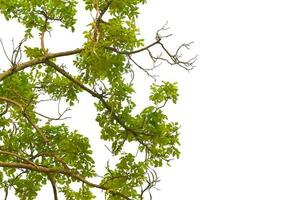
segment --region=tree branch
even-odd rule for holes
[[[56,184],[55,180],[52,174],[48,174],[48,178],[50,181],[52,187],[54,198],[54,200],[58,200],[58,195],[57,191]]]
[[[83,51],[83,48],[76,48],[78,49],[67,51],[54,53],[50,53],[45,55],[38,58],[33,59],[29,61],[11,66],[11,68],[1,73],[0,74],[0,82],[2,81],[9,76],[17,72],[25,69],[28,67],[43,63],[48,60],[54,58],[66,56],[77,54]]]
[[[63,117],[66,112],[70,110],[68,107],[67,109],[66,109],[61,113],[57,113],[60,115],[57,117],[53,117],[47,116],[41,113],[34,111],[32,112],[35,113],[37,115],[38,115],[48,120],[48,123],[52,121],[65,120],[71,118],[69,117]]]
[[[24,161],[29,164],[33,165],[33,166],[37,167],[37,165],[31,161],[17,154],[12,152],[8,152],[6,151],[0,150],[0,154],[3,154],[12,156]]]
[[[7,200],[8,196],[9,190],[8,188],[5,188],[5,195],[4,200]]]
[[[130,55],[142,52],[160,43],[161,42],[161,38],[158,38],[157,40],[149,45],[142,48],[131,51],[123,51],[116,49],[118,48],[110,47],[104,47],[107,49],[117,53],[126,55]]]
[[[92,187],[97,188],[108,191],[109,192],[112,194],[117,195],[127,200],[131,200],[130,198],[123,194],[118,192],[112,191],[110,188],[93,183],[87,180],[81,176],[77,174],[76,174],[72,171],[60,168],[50,168],[42,166],[33,166],[30,164],[19,163],[13,162],[4,162],[0,161],[0,167],[5,167],[22,169],[26,169],[43,173],[50,174],[52,173],[61,174],[68,176],[76,180],[84,183]]]

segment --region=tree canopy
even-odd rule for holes
[[[169,103],[176,103],[178,98],[177,83],[156,80],[153,72],[161,64],[180,67],[186,70],[191,70],[195,61],[195,57],[184,61],[181,56],[181,51],[189,48],[190,44],[181,44],[177,49],[169,50],[164,41],[169,36],[166,25],[158,30],[152,44],[145,44],[136,25],[140,5],[147,2],[143,0],[83,0],[85,14],[92,16],[84,34],[85,41],[82,47],[60,52],[53,52],[47,46],[47,36],[52,32],[55,23],[75,33],[76,16],[79,1],[75,0],[0,0],[0,13],[8,20],[15,20],[25,29],[24,38],[13,47],[13,51],[9,53],[1,40],[2,49],[11,66],[0,66],[0,187],[7,198],[9,191],[13,191],[16,196],[25,200],[35,199],[43,186],[50,182],[53,190],[53,198],[58,199],[59,192],[70,200],[83,199],[87,200],[96,198],[90,188],[97,188],[104,193],[106,199],[115,200],[124,199],[131,200],[152,198],[150,192],[159,180],[155,169],[168,164],[172,159],[179,158],[179,123],[170,121],[162,109]],[[117,161],[113,163],[108,162],[102,174],[97,174],[89,140],[84,134],[70,128],[64,122],[66,113],[75,106],[84,106],[84,102],[78,101],[78,95],[85,92],[97,100],[95,107],[97,114],[96,120],[102,132],[98,133],[102,140],[109,142],[111,155]],[[148,105],[139,112],[134,111],[137,103],[133,97],[134,91],[134,74],[135,70],[140,70],[153,80]],[[47,102],[57,103],[58,115],[54,117],[36,110]],[[133,57],[141,53],[152,61],[152,67],[146,67]],[[58,58],[71,57],[73,64],[59,63]],[[28,40],[39,39],[39,46],[29,45]],[[69,106],[64,110],[60,110],[61,101]],[[72,183],[80,183],[78,188],[73,187]],[[91,178],[99,180],[92,183]],[[129,143],[132,148],[126,148]]]

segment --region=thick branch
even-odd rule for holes
[[[13,162],[0,162],[0,167],[5,167],[22,169],[26,169],[43,173],[52,174],[50,173],[62,174],[70,177],[76,180],[84,183],[90,186],[91,187],[97,188],[108,191],[113,194],[122,197],[127,200],[131,200],[130,198],[123,194],[118,192],[111,191],[111,189],[104,186],[99,185],[94,183],[92,183],[87,180],[79,175],[75,174],[74,173],[74,172],[64,169],[60,168],[49,168],[41,166],[33,166],[30,164],[19,163]]]
[[[47,54],[41,57],[33,59],[29,61],[23,63],[17,64],[13,66],[9,69],[8,70],[3,72],[4,73],[0,73],[0,82],[9,76],[17,72],[25,69],[28,67],[43,63],[49,59],[66,56],[77,54],[83,51],[83,48],[78,48],[78,49],[67,51],[62,52],[54,53]]]
[[[37,165],[31,161],[15,153],[11,152],[4,151],[0,150],[0,154],[3,154],[15,157],[26,162],[27,163],[32,165],[36,167],[37,167]]]

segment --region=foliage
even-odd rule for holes
[[[177,65],[188,70],[192,69],[195,58],[187,61],[180,60],[179,50],[190,45],[185,43],[179,47],[175,54],[170,53],[161,40],[168,37],[161,34],[165,27],[159,30],[152,44],[145,46],[139,35],[139,30],[136,26],[136,19],[139,13],[139,7],[146,0],[82,0],[85,4],[85,12],[93,16],[90,24],[84,34],[85,42],[82,48],[63,52],[51,53],[44,43],[47,33],[51,31],[54,23],[58,23],[65,28],[75,32],[77,5],[77,0],[0,0],[0,12],[8,20],[16,19],[25,29],[24,38],[9,57],[3,47],[11,66],[0,74],[0,186],[6,195],[11,190],[21,199],[35,199],[44,184],[51,183],[53,190],[54,199],[58,199],[58,193],[64,194],[65,198],[72,200],[83,199],[87,200],[96,198],[90,188],[98,188],[105,191],[105,197],[110,200],[129,199],[146,199],[146,191],[150,191],[159,180],[154,169],[165,165],[175,158],[179,158],[179,124],[175,122],[170,122],[163,109],[168,102],[176,103],[178,98],[177,83],[162,81],[151,84],[150,104],[137,113],[136,103],[132,95],[135,93],[133,79],[129,78],[136,69],[145,72],[150,78],[154,77],[151,73],[156,68],[159,61],[172,65]],[[95,170],[95,163],[92,156],[93,152],[87,137],[75,130],[71,130],[64,122],[66,112],[79,103],[78,94],[85,92],[96,98],[95,108],[98,114],[96,120],[101,129],[100,137],[111,144],[110,149],[113,158],[117,161],[115,165],[108,164],[101,180],[97,183],[92,183],[87,179],[100,177]],[[64,102],[71,106],[62,112],[60,110],[57,117],[50,117],[44,113],[40,113],[36,110],[45,102],[45,98],[52,102],[57,103],[59,111],[60,102]],[[132,56],[146,51],[153,62],[153,68],[149,69],[144,67],[136,62]],[[58,63],[56,57],[73,56],[73,67]],[[27,41],[31,38],[39,38],[41,46],[28,46]],[[154,56],[152,46],[160,47],[162,52],[159,56]],[[138,153],[138,157],[128,150],[127,145],[131,145]],[[79,189],[74,189],[73,183],[80,183]],[[23,61],[24,53],[28,61]]]

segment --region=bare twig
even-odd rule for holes
[[[147,176],[147,181],[146,179],[147,184],[145,188],[142,187],[141,189],[140,198],[141,200],[145,198],[143,198],[145,192],[147,191],[149,192],[149,196],[150,200],[152,200],[152,196],[151,191],[152,188],[155,188],[156,184],[160,181],[157,174],[155,170],[151,169],[150,169],[146,172]]]
[[[63,117],[69,110],[70,112],[70,108],[66,108],[61,114],[59,110],[58,112],[59,116],[57,117],[53,117],[47,116],[41,113],[35,111],[31,111],[34,113],[44,118],[48,119],[48,122],[46,123],[50,123],[52,121],[65,120],[71,118],[69,117]]]
[[[185,48],[185,49],[189,50],[192,43],[193,42],[181,44],[176,50],[174,54],[171,53],[165,46],[162,41],[166,38],[167,38],[173,35],[171,34],[165,34],[164,36],[162,32],[168,31],[167,22],[165,25],[156,32],[155,41],[149,45],[139,49],[130,51],[123,51],[118,49],[114,47],[105,47],[105,48],[114,52],[117,53],[126,55],[128,59],[129,60],[136,66],[142,70],[149,76],[155,80],[155,75],[152,75],[149,71],[154,69],[161,65],[162,62],[166,62],[170,65],[176,65],[188,71],[192,70],[195,66],[194,65],[197,59],[197,55],[187,60],[183,60],[181,59],[182,55],[181,55],[180,51]],[[147,51],[149,55],[153,62],[153,67],[151,68],[146,68],[136,62],[132,57],[133,54],[144,52],[145,51]],[[154,56],[152,53],[151,48],[157,45],[161,47],[162,51],[158,56]],[[163,57],[163,54],[167,55],[167,57]],[[159,61],[162,61],[158,64],[155,64]]]
[[[10,61],[11,65],[12,64],[11,60],[8,55],[3,43],[2,39],[0,39],[0,43],[3,51],[7,60]]]
[[[13,49],[12,58],[12,64],[15,65],[16,65],[21,61],[22,57],[22,49],[21,49],[23,44],[26,40],[27,39],[22,39],[19,43],[17,47]]]
[[[151,75],[153,74],[149,73],[149,69],[144,68],[139,64],[130,56],[128,56],[128,59],[134,63],[135,65],[136,66],[142,70],[144,72],[155,81],[156,81],[156,77],[158,77],[158,75]],[[151,68],[150,70],[152,70]]]
[[[136,54],[144,51],[158,44],[159,44],[159,43],[161,39],[159,39],[149,45],[144,47],[143,48],[131,51],[126,51],[118,50],[117,48],[111,47],[104,47],[107,49],[120,54],[129,55]]]

